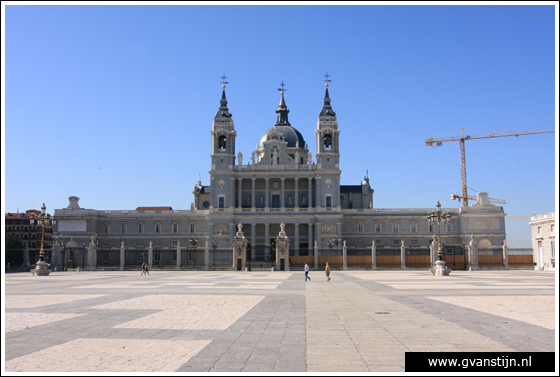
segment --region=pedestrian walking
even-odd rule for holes
[[[311,280],[311,279],[308,275],[310,269],[308,264],[306,262],[304,267],[305,275],[305,281],[309,280],[307,279]]]
[[[149,275],[149,267],[145,262],[144,271],[145,269],[145,274]]]
[[[331,280],[330,275],[330,267],[327,261],[326,263],[325,272],[327,279],[327,281],[330,281]]]
[[[145,275],[146,271],[146,264],[144,261],[141,265],[142,273],[141,271],[141,276],[144,275]]]

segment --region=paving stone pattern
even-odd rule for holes
[[[258,372],[264,373],[343,372],[405,372],[405,352],[430,351],[465,351],[530,352],[555,350],[555,272],[537,271],[455,271],[448,277],[434,277],[427,271],[400,271],[331,271],[331,282],[320,272],[310,271],[311,281],[304,282],[304,272],[211,272],[151,271],[149,276],[140,276],[140,272],[55,272],[48,276],[33,276],[29,273],[4,274],[4,372]]]

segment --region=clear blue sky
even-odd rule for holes
[[[289,120],[302,134],[315,156],[315,129],[324,94],[324,73],[331,74],[330,97],[340,125],[342,185],[359,184],[368,170],[376,208],[433,208],[439,198],[444,208],[458,208],[461,204],[450,199],[450,194],[462,194],[459,142],[448,142],[437,148],[425,147],[425,138],[439,138],[465,127],[470,135],[512,130],[534,130],[558,127],[556,100],[555,6],[550,5],[387,6],[357,5],[222,5],[62,6],[9,5],[5,7],[3,71],[3,212],[20,212],[46,204],[48,212],[68,206],[68,196],[78,196],[82,207],[103,210],[129,210],[141,206],[171,206],[175,209],[188,209],[193,198],[192,190],[200,175],[203,184],[209,184],[212,120],[219,107],[222,74],[228,76],[227,97],[237,133],[236,147],[248,158],[265,131],[275,123],[281,82],[286,83],[285,100],[290,111]],[[487,191],[490,197],[506,200],[505,213],[514,216],[548,213],[556,210],[556,133],[466,141],[468,192]],[[507,220],[506,229],[509,247],[530,247],[530,220]]]

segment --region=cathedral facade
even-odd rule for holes
[[[288,120],[289,111],[282,90],[275,124],[264,132],[251,156],[244,156],[236,148],[237,133],[229,109],[224,85],[219,108],[214,118],[211,131],[210,184],[204,187],[199,179],[193,190],[194,199],[189,210],[174,210],[170,207],[139,207],[134,210],[97,210],[80,208],[78,196],[70,196],[68,208],[56,209],[57,222],[52,252],[52,263],[63,268],[85,267],[90,269],[135,267],[142,261],[156,267],[184,269],[195,268],[208,269],[233,266],[232,248],[235,237],[240,234],[247,242],[247,254],[245,267],[274,265],[278,235],[283,231],[289,241],[289,266],[313,261],[316,268],[330,258],[330,265],[361,268],[384,264],[389,267],[420,267],[432,265],[439,235],[445,256],[463,256],[463,267],[476,265],[476,255],[501,254],[505,238],[505,214],[502,208],[489,203],[487,193],[480,193],[475,204],[465,208],[449,208],[452,222],[440,225],[427,223],[426,215],[434,209],[379,209],[374,206],[373,191],[367,176],[357,185],[341,185],[340,148],[340,130],[327,85],[315,132],[315,150],[311,150],[301,134]]]

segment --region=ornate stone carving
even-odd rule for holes
[[[336,235],[337,231],[337,227],[336,224],[328,223],[326,224],[322,224],[322,234],[325,235]]]
[[[215,224],[214,227],[214,235],[221,236],[230,234],[229,233],[229,228],[228,224]]]

